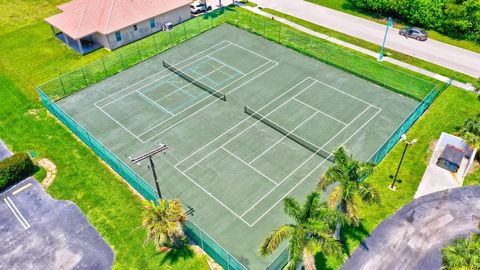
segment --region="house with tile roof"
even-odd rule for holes
[[[168,22],[174,25],[191,18],[190,7],[191,0],[73,0],[56,7],[62,12],[45,19],[50,25],[54,36],[81,54],[85,54],[102,47],[113,50],[161,30]]]

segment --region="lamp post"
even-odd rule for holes
[[[136,164],[143,160],[148,159],[149,159],[150,165],[151,168],[158,195],[159,198],[162,198],[161,192],[156,172],[154,162],[152,158],[155,155],[159,153],[165,153],[165,151],[169,148],[164,144],[159,144],[159,147],[156,148],[147,153],[135,158],[130,158],[132,162],[132,163]]]
[[[390,186],[388,187],[392,190],[394,190],[396,189],[395,184],[396,183],[398,174],[404,158],[406,152],[409,145],[412,145],[416,143],[418,141],[415,139],[411,140],[413,141],[408,142],[405,134],[402,134],[401,137],[401,141],[404,141],[406,144],[398,166],[397,169],[396,173],[392,182]]]
[[[383,56],[384,48],[388,32],[389,28],[394,26],[393,25],[392,18],[390,17],[388,17],[388,21],[386,31],[384,37],[384,38],[381,49],[378,60],[379,61],[381,62],[383,58]]]

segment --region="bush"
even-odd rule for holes
[[[0,191],[11,185],[24,178],[33,174],[35,167],[33,163],[28,154],[24,153],[17,153],[10,157],[0,161]]]

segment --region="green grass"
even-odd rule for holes
[[[480,110],[480,103],[474,94],[451,86],[439,97],[407,134],[410,139],[415,138],[419,141],[408,150],[399,174],[400,183],[396,184],[397,190],[392,192],[388,187],[392,180],[390,176],[394,174],[403,151],[404,145],[398,144],[376,168],[374,173],[365,180],[370,183],[379,191],[382,201],[380,206],[359,203],[359,208],[361,219],[361,224],[360,228],[347,227],[342,234],[346,242],[345,249],[351,253],[368,234],[381,222],[400,208],[412,201],[432,153],[431,145],[433,141],[438,139],[442,131],[450,133],[454,133],[457,129],[467,118],[475,116]],[[477,163],[476,169],[466,178],[464,185],[480,185],[480,170]],[[329,267],[338,268],[342,262],[334,258],[327,258],[326,262]],[[457,107],[456,104],[463,104]]]
[[[144,246],[146,232],[139,228],[141,222],[142,206],[140,198],[135,195],[121,178],[117,176],[90,150],[43,108],[35,91],[35,86],[45,81],[77,68],[111,53],[105,50],[99,50],[86,56],[81,56],[68,48],[53,37],[49,27],[42,19],[58,12],[54,5],[64,1],[0,1],[0,9],[2,13],[0,20],[0,97],[2,101],[0,108],[0,136],[13,151],[24,151],[28,149],[38,152],[40,157],[47,157],[56,164],[58,171],[57,177],[48,192],[56,199],[69,200],[75,202],[115,252],[114,269],[209,269],[205,258],[187,251],[171,254],[158,254],[151,244]],[[40,171],[35,176],[41,178],[44,172]],[[33,114],[31,109],[36,109]]]
[[[256,3],[246,0],[247,1],[243,0],[239,2],[242,4],[244,4],[250,7],[257,7],[258,5]]]
[[[309,2],[333,9],[356,16],[373,21],[380,23],[386,23],[386,16],[362,10],[357,8],[351,4],[351,0],[306,0]],[[447,36],[443,34],[437,32],[433,30],[428,30],[429,34],[429,38],[433,39],[449,44],[469,50],[480,53],[480,44],[477,44],[471,41],[455,39]],[[408,25],[403,22],[394,18],[394,27],[401,28]]]
[[[33,177],[40,182],[42,182],[45,178],[47,174],[47,172],[44,168],[39,166],[35,166],[35,171]]]
[[[380,51],[381,46],[352,36],[347,35],[342,33],[301,19],[269,8],[264,8],[261,10],[278,17],[283,18],[312,30],[338,39],[372,51]],[[429,62],[395,51],[386,48],[385,54],[392,58],[399,60],[404,62],[436,73],[448,77],[453,77],[457,80],[466,83],[468,82],[473,83],[477,80],[470,76]]]
[[[6,20],[0,19],[0,28],[9,31],[0,31],[0,98],[2,102],[0,109],[0,137],[15,151],[35,150],[42,157],[47,157],[57,165],[58,171],[57,177],[49,191],[55,198],[73,201],[80,207],[90,221],[115,251],[114,269],[209,269],[205,259],[187,252],[172,255],[158,254],[152,245],[143,246],[145,231],[139,228],[142,210],[140,199],[133,194],[123,180],[117,176],[90,150],[43,108],[35,92],[34,86],[61,74],[75,69],[110,53],[104,50],[100,50],[86,56],[80,56],[53,38],[48,25],[41,20],[51,12],[56,12],[52,2],[41,9],[43,13],[34,13],[35,17],[31,17],[29,12],[34,12],[41,1],[15,1],[25,12],[14,11],[12,2],[0,1],[0,7],[10,18]],[[478,110],[478,103],[473,94],[450,87],[435,103],[407,136],[421,140],[410,150],[401,172],[402,183],[394,194],[385,189],[389,182],[388,175],[392,174],[399,157],[401,149],[397,146],[393,151],[377,168],[377,172],[368,180],[378,186],[383,196],[383,207],[361,207],[362,223],[366,231],[370,231],[380,222],[397,209],[412,199],[429,155],[428,144],[439,136],[441,131],[452,131],[468,117]],[[353,249],[364,235],[360,230],[347,229],[345,234],[348,248]],[[473,183],[480,178],[480,173],[478,169],[466,179]],[[323,262],[337,268],[341,262],[328,258]],[[289,46],[294,46],[295,39],[288,39]],[[36,114],[28,113],[29,109],[38,109]]]

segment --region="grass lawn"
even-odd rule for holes
[[[391,176],[394,174],[403,151],[404,145],[398,144],[376,168],[374,173],[365,180],[371,183],[379,192],[383,203],[379,206],[359,203],[359,210],[361,218],[360,228],[347,227],[343,232],[343,237],[346,242],[345,249],[349,254],[359,245],[360,241],[368,235],[377,225],[404,205],[412,201],[432,153],[433,149],[432,142],[438,139],[442,131],[450,133],[454,133],[461,124],[469,117],[473,117],[480,112],[480,103],[475,94],[453,87],[449,87],[433,104],[430,108],[411,129],[406,136],[411,139],[415,138],[419,141],[408,150],[399,174],[400,183],[396,183],[397,191],[391,191],[388,187],[392,181]],[[465,181],[464,185],[480,185],[480,169],[477,162],[475,170],[469,174]],[[331,269],[338,269],[342,262],[334,258],[320,258],[320,262]]]
[[[386,21],[385,19],[386,17],[379,14],[373,13],[359,9],[352,5],[351,2],[353,0],[306,0],[306,1],[340,11],[346,13],[367,19],[373,21],[384,24]],[[429,38],[433,39],[469,50],[480,53],[480,44],[477,44],[471,41],[464,40],[460,40],[452,38],[432,30],[428,30],[429,34]],[[393,18],[394,20],[394,28],[401,28],[407,26],[405,23],[397,19]]]
[[[81,56],[67,48],[54,38],[48,25],[43,22],[43,18],[57,12],[55,5],[63,1],[0,1],[0,9],[3,15],[0,21],[0,89],[0,136],[13,151],[35,150],[42,157],[47,157],[56,164],[58,171],[57,177],[48,192],[56,199],[73,201],[79,206],[89,220],[115,251],[114,269],[209,269],[206,259],[187,250],[172,254],[158,254],[152,244],[144,246],[146,232],[140,228],[142,208],[141,200],[132,193],[127,185],[105,165],[85,146],[44,109],[40,103],[34,87],[42,82],[79,67],[109,53],[105,50],[100,50],[86,56]],[[45,172],[39,171],[37,175],[42,176]]]
[[[55,12],[53,5],[56,1],[51,1],[45,8],[45,14],[35,15],[39,18],[20,24],[15,24],[5,20],[0,20],[0,29],[4,29],[8,26],[10,30],[0,32],[0,99],[3,103],[0,107],[0,136],[13,151],[35,150],[42,157],[47,157],[57,165],[58,175],[48,192],[57,199],[71,200],[77,204],[114,250],[116,255],[114,269],[209,269],[205,259],[187,251],[169,255],[157,253],[152,245],[143,246],[145,232],[139,228],[142,209],[140,200],[132,193],[125,183],[100,161],[98,157],[84,145],[43,108],[38,99],[34,86],[79,67],[110,53],[102,49],[83,57],[68,49],[53,37],[48,26],[41,19],[50,12]],[[343,235],[347,238],[347,247],[350,251],[357,245],[366,232],[370,231],[380,222],[397,209],[412,199],[429,155],[429,143],[438,137],[441,131],[452,131],[468,117],[478,112],[479,103],[473,94],[451,87],[434,103],[432,107],[407,136],[420,140],[409,152],[399,177],[403,180],[398,186],[398,190],[392,194],[387,188],[389,180],[388,175],[392,174],[397,164],[401,149],[398,145],[377,168],[377,172],[367,180],[378,187],[383,196],[383,207],[366,206],[360,210],[363,217],[361,230],[348,228]],[[13,21],[23,22],[22,17],[30,14],[11,10],[17,6],[0,0],[0,10],[7,10]],[[39,1],[15,1],[26,11],[34,11]],[[319,257],[318,264],[338,268],[341,261]],[[297,51],[302,49],[303,36],[298,35],[296,39],[289,38],[285,40],[293,48],[298,41]],[[480,173],[478,169],[473,175],[471,182],[478,181]],[[337,55],[332,61],[343,61],[342,55]],[[395,80],[386,82],[395,87]],[[412,93],[420,97],[423,92]]]
[[[358,46],[373,51],[380,51],[381,46],[328,28],[301,19],[269,8],[264,8],[261,10],[274,15],[283,18],[319,33],[325,34],[338,39]],[[475,78],[465,74],[440,66],[405,54],[395,51],[389,49],[385,49],[385,54],[393,58],[418,67],[428,70],[447,77],[453,77],[457,80],[465,83],[469,82],[472,83],[477,82]]]

